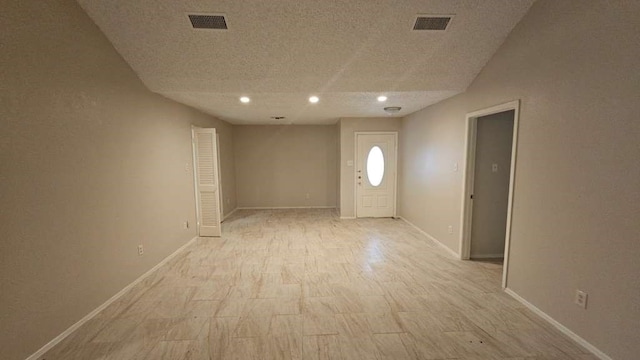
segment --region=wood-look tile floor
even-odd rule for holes
[[[455,259],[401,220],[385,219],[340,220],[334,210],[249,210],[237,212],[223,224],[223,238],[202,238],[48,352],[41,359],[318,359],[591,359],[595,358],[503,292],[500,284],[502,267],[499,263],[462,261]]]

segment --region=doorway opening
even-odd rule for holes
[[[460,256],[462,260],[474,259],[498,262],[503,258],[503,266],[502,287],[506,289],[508,276],[510,238],[518,134],[519,100],[470,113],[466,115],[466,144],[464,166],[464,183],[462,203],[463,212],[460,243]]]

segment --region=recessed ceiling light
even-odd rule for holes
[[[243,103],[248,103],[250,102],[250,98],[246,96],[242,96],[244,97],[240,97],[240,101]]]
[[[316,96],[313,96],[309,97],[309,102],[313,103],[317,103],[319,102],[319,98]]]
[[[385,102],[387,100],[387,96],[381,95],[382,96],[378,96],[377,100],[380,102]]]

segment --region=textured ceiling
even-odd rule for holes
[[[340,117],[386,116],[383,106],[401,106],[403,111],[393,116],[404,116],[465,90],[535,0],[387,0],[346,0],[342,1],[308,0],[225,0],[215,1],[135,0],[77,0],[150,90],[199,109],[235,124],[268,124],[272,123],[319,124],[333,123]],[[446,14],[455,16],[445,32],[411,31],[417,14]],[[189,13],[225,14],[229,30],[193,30],[187,17]],[[320,103],[310,105],[307,100],[310,95],[319,95]],[[241,104],[238,99],[244,95],[251,97],[250,104]],[[389,99],[383,104],[377,102],[376,97],[384,93]],[[285,120],[273,121],[271,116],[286,116]]]

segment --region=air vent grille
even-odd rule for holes
[[[194,15],[190,14],[188,16],[191,23],[194,29],[217,29],[224,30],[228,29],[225,17],[222,15]]]
[[[452,16],[420,16],[417,17],[414,25],[413,30],[433,30],[442,31],[447,29],[447,27],[451,20]]]

